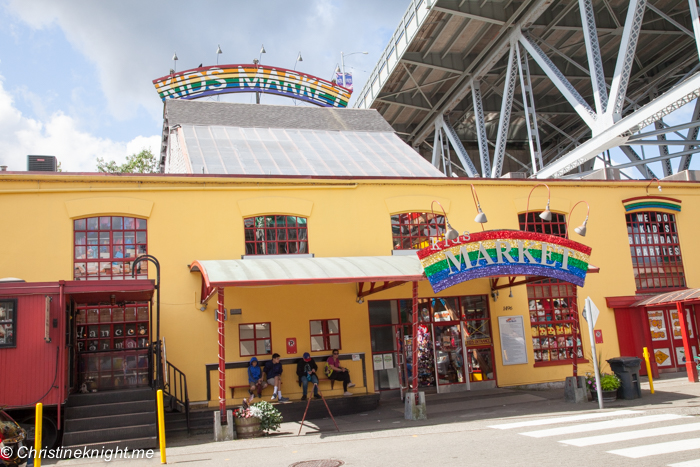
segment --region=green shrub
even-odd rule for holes
[[[261,421],[261,429],[266,432],[279,430],[281,424],[283,420],[281,413],[271,403],[264,401],[259,401],[251,405],[262,412]]]
[[[601,376],[601,389],[604,391],[610,391],[617,390],[621,386],[621,382],[618,377],[614,374],[606,374]]]

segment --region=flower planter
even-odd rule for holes
[[[261,419],[253,417],[247,418],[235,418],[235,424],[237,436],[240,439],[245,439],[258,437],[262,436],[261,423]]]
[[[616,401],[617,397],[617,390],[613,390],[609,391],[602,391],[602,394],[603,402],[612,402]],[[597,393],[596,391],[590,391],[592,396],[592,401],[596,401],[598,400]]]

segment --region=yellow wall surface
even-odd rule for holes
[[[517,212],[523,212],[534,181],[442,179],[336,180],[158,176],[131,176],[1,173],[0,178],[0,211],[5,222],[0,235],[0,277],[18,277],[30,282],[72,280],[72,218],[104,214],[131,215],[148,218],[148,252],[160,260],[162,288],[162,333],[166,338],[168,360],[187,374],[191,401],[206,400],[206,364],[217,363],[217,332],[214,314],[215,298],[200,312],[201,274],[189,272],[188,265],[197,260],[240,259],[244,252],[243,216],[272,213],[276,203],[284,214],[308,215],[309,251],[317,257],[368,256],[391,256],[392,244],[390,213],[430,210],[430,200],[439,199],[448,213],[450,222],[459,232],[482,230],[473,220],[476,213],[472,200],[470,182],[475,185],[490,229],[518,229]],[[227,362],[248,361],[239,355],[238,323],[272,322],[272,350],[286,357],[298,357],[309,348],[309,319],[340,318],[343,354],[364,353],[367,359],[367,388],[362,388],[362,368],[358,362],[348,362],[358,393],[373,392],[368,307],[369,300],[411,298],[411,288],[408,284],[368,297],[363,305],[355,302],[356,284],[339,284],[226,289],[225,308],[241,308],[242,315],[230,316],[226,324]],[[579,200],[586,200],[591,207],[587,236],[571,238],[592,247],[591,264],[600,267],[600,273],[588,275],[585,287],[577,289],[579,310],[588,295],[601,311],[596,328],[603,330],[604,344],[599,346],[605,359],[620,355],[613,312],[606,307],[605,297],[635,295],[635,287],[622,200],[645,195],[646,182],[551,181],[552,210],[565,213]],[[529,337],[529,316],[526,286],[514,287],[510,299],[507,289],[501,290],[497,301],[489,300],[494,341],[494,358],[499,387],[562,380],[571,374],[571,366],[534,367],[531,339],[527,339],[529,364],[503,367],[497,324],[498,316],[522,315]],[[676,215],[688,287],[700,287],[700,270],[692,260],[700,255],[700,246],[693,239],[700,226],[699,184],[663,181],[663,196],[682,199],[683,212]],[[486,295],[491,291],[487,279],[460,284],[437,294],[441,296]],[[285,369],[284,395],[300,394],[292,366]],[[543,210],[547,200],[546,188],[538,187],[530,200],[530,210]],[[243,370],[227,370],[228,385],[245,384]],[[584,221],[586,205],[579,205],[572,215],[571,228]],[[286,355],[285,338],[298,338],[298,353]],[[425,281],[419,285],[420,297],[436,296]],[[587,328],[582,324],[584,354],[590,351]],[[212,398],[217,399],[217,382],[212,378]],[[583,364],[579,372],[591,371],[591,364]],[[150,278],[155,278],[154,268],[149,269]]]

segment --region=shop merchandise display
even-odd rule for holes
[[[418,354],[417,359],[419,386],[431,386],[435,385],[435,381],[434,358],[432,338],[429,327],[425,325],[419,325],[417,333],[417,344]]]

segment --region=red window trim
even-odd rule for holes
[[[406,213],[393,214],[390,218],[392,230],[392,244],[394,250],[415,250],[425,247],[430,242],[432,238],[442,239],[446,231],[444,215],[425,212],[410,212]],[[436,235],[420,235],[421,231],[431,225],[437,224],[438,229]],[[425,216],[426,222],[420,222],[420,216]],[[417,235],[414,235],[411,228],[417,229]],[[403,245],[407,240],[411,247]],[[403,228],[408,228],[404,236]],[[394,231],[396,227],[398,232]],[[435,216],[430,218],[428,216]]]
[[[682,290],[687,287],[676,214],[662,211],[642,210],[626,213],[625,217],[636,288],[637,293],[658,293],[666,291]],[[641,232],[639,228],[640,224],[651,226],[660,226],[666,223],[674,231],[664,232]],[[663,253],[663,248],[678,249],[678,254]],[[653,220],[645,221],[639,221],[636,216],[642,214]],[[643,243],[639,240],[648,236],[652,237],[652,242]],[[668,216],[668,220],[657,220],[655,216]],[[649,283],[653,284],[658,281],[659,287],[649,287]],[[655,253],[653,248],[661,248],[661,253]],[[644,248],[652,254],[644,255]],[[674,268],[677,270],[666,272],[667,268]],[[637,249],[642,250],[642,255],[637,255]],[[672,264],[670,258],[675,258]],[[673,285],[673,282],[678,282],[678,285]],[[641,267],[638,259],[642,260]],[[649,260],[648,267],[645,259]],[[667,284],[661,285],[662,280]],[[634,231],[636,225],[638,231]],[[675,235],[675,242],[672,240]],[[671,239],[671,242],[665,241]]]
[[[310,352],[319,352],[328,351],[333,349],[330,345],[330,337],[338,335],[338,350],[342,349],[341,329],[340,324],[340,318],[329,318],[327,319],[315,319],[309,320],[310,338]],[[311,334],[311,322],[316,321],[321,321],[323,331],[328,331],[328,322],[333,320],[337,320],[338,324],[338,333],[323,332],[320,334]],[[323,337],[324,349],[318,350],[313,350],[313,337],[319,337],[319,336]]]
[[[74,268],[73,272],[75,280],[113,280],[117,278],[124,280],[132,279],[130,265],[139,255],[148,253],[148,219],[130,216],[90,216],[73,220],[73,260]],[[133,279],[147,279],[147,262],[141,262],[137,267],[138,271]],[[125,219],[133,219],[133,228],[125,229]],[[90,219],[96,219],[97,229],[89,229]],[[126,233],[133,233],[133,243],[126,243]],[[134,246],[134,256],[127,256],[127,246]],[[97,234],[96,243],[89,243],[89,237],[91,233]],[[92,265],[96,265],[97,269],[96,274],[88,275]],[[121,228],[114,228],[114,219],[120,219]],[[109,228],[104,228],[102,223],[107,218],[109,222]],[[145,224],[144,228],[137,228],[137,224],[142,220]],[[144,236],[144,241],[139,243],[138,238],[141,232]],[[77,240],[80,233],[84,235],[82,243]],[[116,239],[116,234],[121,234],[121,244]],[[104,248],[109,256],[101,258]],[[85,224],[84,228],[77,228],[81,221]],[[95,257],[89,258],[91,250],[95,252]],[[119,247],[121,256],[116,254]],[[76,275],[77,271],[82,271],[81,275]]]
[[[9,349],[17,347],[17,327],[18,315],[17,310],[18,304],[18,300],[14,298],[0,298],[0,304],[5,303],[12,303],[12,313],[13,311],[12,319],[2,319],[2,326],[9,324],[12,326],[12,342],[8,343],[4,343],[0,344],[0,349]],[[5,339],[7,342],[7,337],[5,334]]]
[[[262,355],[271,355],[275,352],[272,351],[272,335],[271,322],[258,322],[254,323],[239,323],[239,357],[250,357]],[[257,353],[257,341],[266,339],[270,341],[270,351],[267,353]],[[251,339],[241,339],[241,326],[250,326],[253,325],[253,329],[254,337]],[[256,325],[263,325],[265,324],[269,325],[269,337],[257,337],[257,332]],[[245,342],[250,342],[254,342],[254,347],[255,353],[251,354],[244,355],[242,351],[243,350],[242,343]]]
[[[244,218],[244,243],[245,255],[257,256],[274,255],[304,255],[310,253],[308,233],[308,218],[303,216],[295,216],[279,214],[267,214]],[[272,218],[274,225],[267,225],[267,220],[264,221],[265,225],[262,227],[255,227],[255,218]],[[276,224],[276,217],[284,217],[284,225],[282,226]],[[257,239],[255,233],[259,231],[262,231],[263,239]],[[289,225],[289,218],[295,218],[295,225]],[[274,233],[274,239],[268,239],[268,232]],[[303,227],[299,225],[299,219],[304,219],[305,222]],[[290,240],[290,235],[293,231],[296,238]],[[280,252],[280,246],[284,245],[285,252]],[[279,236],[283,231],[285,239],[280,239]],[[273,244],[274,246],[274,252],[268,252]],[[252,226],[248,228],[247,223],[252,220]],[[292,244],[296,251],[290,252]],[[252,240],[249,240],[247,236],[250,232]],[[265,250],[261,254],[259,250]]]

